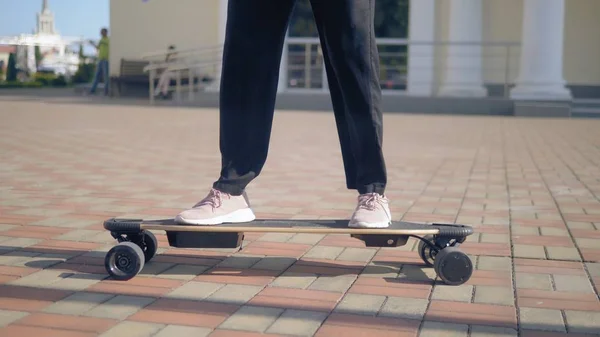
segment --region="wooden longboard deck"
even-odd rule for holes
[[[388,228],[370,229],[348,228],[348,220],[295,220],[281,219],[259,220],[243,223],[212,225],[207,226],[178,224],[172,219],[153,220],[133,219],[112,219],[104,221],[104,227],[120,243],[108,251],[104,260],[104,265],[109,275],[119,280],[129,280],[140,272],[146,263],[156,255],[159,242],[152,230],[164,231],[170,247],[184,248],[235,249],[242,250],[244,244],[245,232],[319,233],[328,234],[333,233],[348,234],[353,238],[364,242],[365,247],[382,248],[400,247],[407,244],[411,236],[420,239],[418,246],[419,255],[426,265],[434,268],[435,273],[447,284],[460,285],[469,280],[473,270],[473,264],[468,255],[456,249],[473,231],[472,227],[455,224],[426,224],[395,221]]]
[[[174,219],[144,220],[112,219],[108,227],[105,221],[105,228],[112,230],[119,231],[121,221],[124,229],[127,225],[139,224],[139,229],[168,231],[179,232],[268,232],[291,233],[315,233],[332,234],[336,233],[345,234],[373,234],[416,235],[439,234],[441,230],[448,229],[453,230],[464,231],[467,236],[471,233],[471,229],[467,226],[448,224],[426,224],[398,221],[393,221],[389,227],[385,228],[352,228],[348,227],[349,220],[286,220],[260,219],[249,222],[241,223],[231,223],[215,225],[184,225],[176,223]]]

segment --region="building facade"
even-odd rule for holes
[[[77,71],[79,64],[79,56],[76,49],[68,47],[74,42],[64,39],[56,29],[55,24],[55,17],[48,4],[48,0],[42,0],[42,11],[37,14],[37,25],[35,35],[38,40],[42,41],[39,48],[42,55],[42,59],[39,65],[38,69],[52,71],[59,74],[73,74]]]
[[[600,40],[595,37],[600,30],[600,0],[409,0],[405,13],[408,20],[407,37],[380,37],[379,47],[404,46],[397,54],[395,64],[392,53],[382,53],[382,85],[386,93],[398,93],[420,96],[433,96],[482,97],[500,95],[517,99],[561,100],[576,97],[597,97],[600,93]],[[228,0],[178,0],[177,5],[165,0],[110,0],[111,13],[111,75],[118,75],[121,58],[139,58],[142,54],[164,50],[171,44],[180,49],[213,47],[223,43]],[[317,39],[313,37],[290,36],[282,59],[279,91],[310,90],[327,90]],[[299,55],[294,46],[303,45],[307,55]]]
[[[0,37],[0,45],[14,46],[17,57],[17,62],[18,68],[32,74],[39,70],[43,70],[69,76],[73,74],[77,71],[79,63],[79,56],[77,50],[73,47],[83,42],[81,38],[63,36],[56,30],[55,23],[55,17],[48,4],[48,0],[42,0],[41,10],[37,15],[37,23],[33,34],[23,34],[16,36],[12,36]],[[36,64],[35,49],[38,45],[42,57],[40,64]]]

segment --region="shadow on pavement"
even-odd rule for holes
[[[155,276],[159,274],[171,276],[222,275],[238,277],[281,277],[284,272],[290,272],[300,274],[316,274],[321,277],[333,277],[347,275],[366,275],[399,274],[398,277],[382,277],[388,284],[422,285],[433,285],[442,281],[431,279],[424,271],[424,263],[377,261],[376,257],[370,266],[358,265],[350,265],[340,261],[325,262],[321,260],[304,259],[300,258],[268,256],[264,257],[219,254],[215,251],[206,251],[190,249],[190,254],[182,253],[183,249],[176,249],[177,253],[158,253],[151,261],[146,263],[143,270],[137,276]],[[30,258],[33,260],[24,263],[25,267],[40,269],[70,271],[74,273],[66,273],[65,277],[78,277],[76,273],[101,275],[110,278],[104,266],[105,251],[88,251],[43,247],[33,247],[14,250],[14,247],[0,246],[1,256],[9,256]],[[176,267],[177,265],[194,266],[204,270],[199,274],[191,275]],[[257,260],[261,260],[261,265],[270,266],[276,266],[263,268],[255,266]]]
[[[438,330],[444,334],[457,327],[451,326],[444,328],[444,323],[471,324],[501,329],[516,329],[516,313],[511,317],[498,317],[487,315],[471,315],[464,317],[455,313],[444,314],[426,309],[426,314],[409,311],[397,316],[380,310],[378,315],[366,306],[362,308],[339,306],[340,301],[348,289],[363,280],[379,280],[378,287],[385,289],[395,288],[411,292],[426,292],[425,298],[429,297],[433,286],[438,283],[426,275],[423,264],[415,263],[378,261],[373,263],[366,269],[362,266],[352,266],[334,261],[328,262],[282,257],[231,256],[214,251],[206,252],[192,250],[188,255],[179,250],[175,255],[168,252],[157,255],[138,276],[128,281],[114,281],[109,278],[104,268],[104,252],[51,248],[21,248],[0,246],[4,256],[25,257],[33,260],[19,264],[31,268],[56,271],[46,283],[41,276],[37,278],[17,277],[13,280],[3,280],[4,284],[0,284],[0,309],[30,311],[62,310],[52,304],[61,301],[88,308],[84,316],[91,310],[106,312],[121,307],[140,307],[126,319],[143,322],[148,316],[180,314],[185,315],[219,316],[225,319],[245,306],[252,306],[252,311],[243,314],[250,319],[267,317],[270,311],[277,309],[308,310],[324,313],[327,323],[386,329],[417,331],[424,321],[440,323],[428,327],[428,331]],[[323,292],[324,297],[304,298],[303,289],[270,286],[270,281],[288,277],[311,277],[301,271],[297,274],[283,274],[292,271],[298,266],[324,271],[321,277],[352,276],[362,275],[358,280],[354,277],[345,290]],[[225,286],[249,284],[239,278],[263,278],[254,284],[256,292],[237,297],[227,293]],[[190,281],[201,281],[197,285],[221,284],[222,291],[216,296],[217,290],[203,294],[205,289],[179,288]],[[258,258],[272,265],[288,266],[277,270],[234,267],[242,265],[253,265],[249,260]],[[206,268],[198,274],[189,274],[175,267],[182,266],[173,259],[189,259],[193,266]],[[555,325],[549,324],[536,324],[535,329],[546,330],[562,329],[560,322]],[[396,277],[369,277],[386,273],[399,275]],[[595,333],[592,328],[580,327],[582,333]],[[382,319],[377,324],[373,321],[361,321],[367,317]],[[158,272],[165,277],[153,277]],[[173,261],[171,267],[166,265],[169,260]],[[102,309],[93,309],[102,305]]]

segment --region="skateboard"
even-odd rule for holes
[[[112,278],[118,280],[128,280],[136,276],[143,268],[145,263],[149,261],[155,256],[158,246],[157,240],[152,230],[166,231],[169,246],[180,248],[241,248],[245,232],[252,232],[335,234],[348,234],[353,238],[363,241],[366,247],[397,247],[405,245],[411,236],[419,239],[418,254],[427,267],[433,267],[438,277],[445,283],[451,285],[460,285],[469,280],[473,271],[473,265],[468,255],[458,249],[459,245],[465,241],[467,236],[473,233],[472,227],[464,225],[435,223],[430,225],[410,222],[394,221],[388,228],[348,228],[348,220],[257,220],[241,223],[231,223],[208,226],[186,225],[177,224],[173,219],[152,220],[112,218],[104,222],[104,226],[119,243],[108,251],[105,257],[105,268]]]

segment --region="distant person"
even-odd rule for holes
[[[171,78],[172,78],[172,70],[170,65],[168,65],[163,72],[160,77],[156,88],[155,89],[154,96],[158,96],[164,99],[168,98],[169,91],[168,91]],[[178,54],[174,51],[176,47],[172,45],[168,47],[169,53],[167,53],[165,60],[166,63],[168,63]]]
[[[97,49],[97,59],[98,59],[96,71],[90,92],[92,94],[94,94],[97,88],[101,76],[102,76],[104,85],[104,92],[105,96],[108,95],[109,85],[109,42],[108,31],[105,27],[100,30],[101,38],[97,45],[93,40],[88,41]]]

